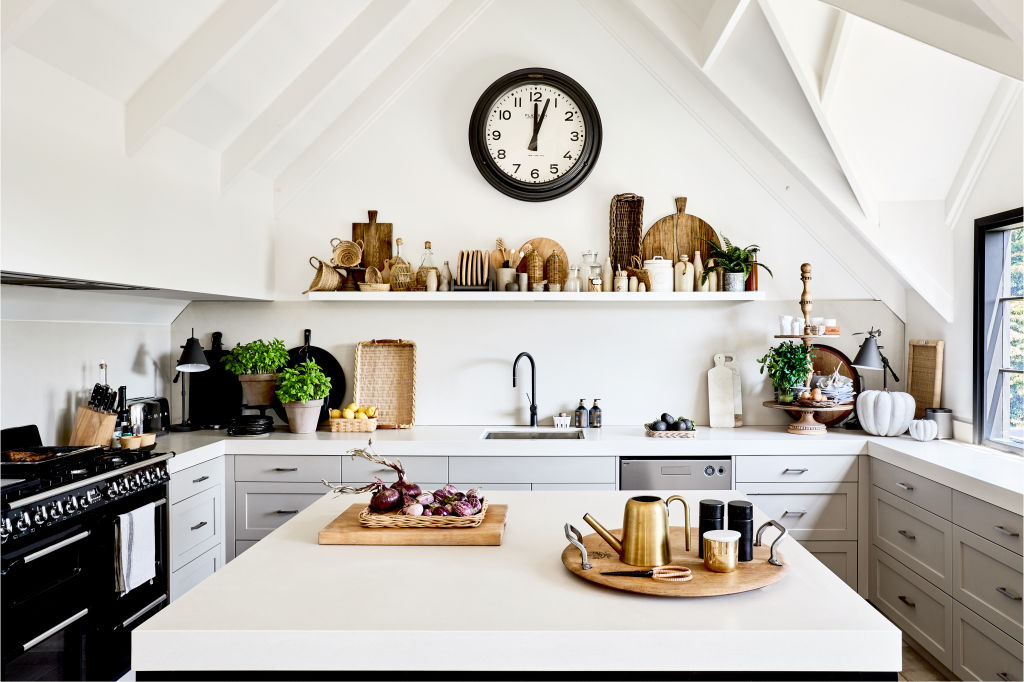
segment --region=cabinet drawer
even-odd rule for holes
[[[870,564],[870,593],[872,601],[890,620],[924,647],[944,665],[949,668],[952,663],[952,598],[882,551],[872,547],[872,556]]]
[[[456,482],[452,484],[462,491],[474,488],[477,489],[486,497],[489,491],[511,490],[523,490],[528,491],[532,489],[531,484],[527,483],[460,483]]]
[[[858,455],[842,456],[741,456],[736,458],[736,482],[778,482],[782,483],[803,482],[855,482],[858,478]]]
[[[1018,640],[1024,639],[1024,626],[1022,622],[1022,557],[964,529],[953,526],[953,596],[958,600]]]
[[[954,603],[954,651],[952,671],[962,680],[1023,680],[1024,675],[1020,643],[1007,635],[978,615],[959,603]]]
[[[223,502],[219,489],[211,489],[172,505],[170,512],[171,571],[176,571],[212,546],[220,543],[221,528],[219,507]]]
[[[951,518],[952,492],[950,488],[919,475],[892,465],[872,457],[870,464],[871,483],[903,499],[911,502],[947,520]]]
[[[1024,521],[1021,516],[958,491],[953,491],[952,506],[952,522],[1018,554],[1024,554],[1024,544],[1022,544],[1022,533],[1024,533]]]
[[[172,602],[218,570],[220,566],[221,545],[219,543],[171,574],[170,582],[170,597]]]
[[[535,483],[531,485],[533,491],[613,491],[617,489],[614,483],[589,483],[585,484],[571,483]]]
[[[751,502],[769,517],[778,520],[796,540],[857,540],[857,483],[740,483],[736,487],[748,496]]]
[[[406,471],[408,480],[419,483],[421,481],[439,481],[448,482],[448,458],[431,456],[413,456],[400,458]],[[397,479],[395,473],[392,469],[371,462],[361,458],[352,458],[344,455],[341,459],[341,481],[373,481],[375,476],[389,482]]]
[[[853,589],[857,590],[857,551],[858,543],[851,541],[804,541],[799,543],[806,548],[810,553]]]
[[[952,546],[952,526],[950,522],[872,485],[870,516],[870,528],[871,542],[946,592],[951,592]]]
[[[171,474],[168,489],[169,500],[172,505],[205,490],[222,485],[224,480],[224,460],[222,456],[218,458],[196,465],[175,473]]]
[[[235,460],[235,481],[261,481],[314,483],[325,479],[333,483],[341,480],[341,456],[289,455],[236,455]]]
[[[450,457],[449,462],[449,478],[453,481],[489,481],[493,483],[615,483],[615,458],[611,457]]]
[[[326,489],[321,483],[272,483],[246,482],[235,484],[235,540],[259,540],[286,522],[326,493]]]

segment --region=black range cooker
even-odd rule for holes
[[[100,448],[56,448],[18,448],[47,457],[35,462],[0,461],[0,601],[2,605],[2,667],[0,678],[7,680],[115,680],[130,668],[130,630],[168,603],[167,460],[175,453],[140,450],[105,451]],[[117,591],[116,575],[119,546],[117,535],[119,517],[150,503],[155,504],[155,578],[124,593]]]

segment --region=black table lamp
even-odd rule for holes
[[[181,382],[182,408],[182,422],[171,426],[171,431],[189,431],[198,430],[198,426],[192,424],[186,417],[186,388],[183,373],[201,372],[209,369],[209,365],[205,356],[204,350],[199,340],[195,338],[193,327],[192,334],[183,347],[183,351],[176,364],[178,372],[174,378],[173,383]]]
[[[883,346],[878,345],[877,338],[882,335],[882,330],[876,330],[872,327],[869,332],[858,332],[854,334],[867,334],[867,337],[862,344],[855,359],[851,363],[853,367],[860,369],[875,370],[883,370],[883,390],[887,390],[887,372],[891,374],[895,382],[901,381],[893,370],[887,358],[880,352]]]

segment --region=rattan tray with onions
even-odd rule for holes
[[[377,428],[384,429],[410,428],[415,422],[416,344],[410,340],[394,340],[376,340],[360,342],[356,350],[353,401],[360,405],[375,405],[377,409]]]
[[[658,431],[651,429],[649,425],[644,425],[646,437],[659,438],[695,438],[697,433],[696,428],[690,430],[672,431],[667,430],[663,431]]]
[[[486,497],[482,502],[481,511],[474,515],[461,517],[453,516],[413,516],[397,513],[388,513],[382,514],[371,512],[369,507],[364,508],[358,515],[359,522],[362,526],[372,528],[471,528],[478,527],[483,521],[488,508]]]

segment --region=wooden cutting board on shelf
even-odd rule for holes
[[[717,233],[709,224],[699,217],[685,213],[687,197],[678,197],[676,201],[677,212],[655,222],[644,237],[641,244],[641,256],[645,260],[658,256],[678,262],[682,255],[687,255],[690,262],[694,262],[695,251],[701,251],[702,256],[706,256],[707,246],[701,239],[706,239],[721,247],[721,242]]]
[[[474,528],[366,528],[359,523],[358,516],[365,504],[356,503],[352,505],[318,533],[318,545],[398,545],[443,546],[465,545],[478,546],[496,546],[501,544],[508,517],[508,505],[490,505],[482,523]]]
[[[559,285],[564,286],[568,278],[568,273],[569,261],[566,253],[564,249],[557,241],[547,238],[535,238],[528,241],[518,250],[522,252],[527,245],[531,245],[533,251],[537,251],[541,255],[545,262],[552,252],[557,252],[561,258],[565,269],[565,273]],[[527,271],[527,260],[525,257],[520,261],[517,271],[523,273]]]
[[[916,405],[914,419],[924,418],[926,408],[940,407],[944,348],[944,342],[940,340],[913,339],[909,341],[907,392],[914,397]]]
[[[352,242],[362,241],[363,245],[362,263],[367,267],[371,266],[383,270],[385,262],[392,258],[392,241],[393,223],[377,223],[378,210],[368,210],[369,223],[352,223]]]

